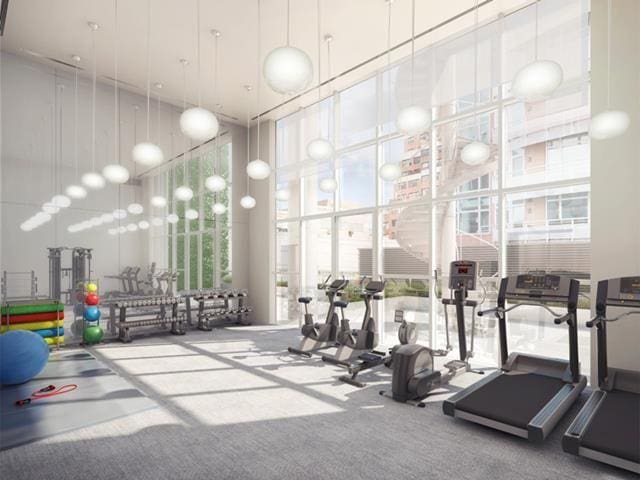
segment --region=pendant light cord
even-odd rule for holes
[[[290,44],[290,31],[291,27],[290,20],[290,0],[287,0],[287,6],[286,19],[287,23],[286,40],[286,45],[289,46]]]
[[[201,66],[200,43],[200,0],[196,0],[196,23],[197,21],[196,30],[197,37],[196,48],[196,53],[198,64],[198,107],[201,107]]]
[[[261,71],[260,67],[261,45],[261,10],[260,8],[261,4],[260,0],[257,1],[258,8],[258,20],[257,24],[258,42],[257,49],[258,47],[258,65],[256,85],[257,107],[258,114],[257,123],[257,139],[256,158],[260,160],[260,118],[261,114],[260,103]]]
[[[248,167],[250,156],[250,111],[249,107],[250,97],[250,91],[251,91],[250,87],[247,87],[247,136],[247,165]],[[246,179],[246,189],[247,195],[249,195],[250,187],[250,178],[247,174]]]
[[[96,43],[95,34],[96,30],[92,30],[92,48],[93,60],[92,83],[92,171],[95,171],[96,141],[96,69],[97,65],[96,56]]]
[[[318,102],[320,102],[321,98],[322,77],[321,74],[321,19],[320,4],[320,0],[317,0],[317,42],[318,64]],[[319,123],[319,133],[320,131],[320,121]],[[321,116],[319,112],[319,117]],[[319,110],[320,113],[320,107]]]
[[[213,87],[214,107],[214,111],[217,111],[218,107],[218,64],[218,50],[219,32],[214,35],[214,59],[213,63],[214,69],[214,83]]]
[[[477,141],[480,141],[480,125],[478,121],[478,111],[477,113],[478,105],[478,35],[479,13],[479,9],[478,0],[475,0],[474,29],[474,121],[476,129],[476,133]]]
[[[411,104],[413,104],[414,94],[414,74],[415,52],[415,0],[412,0],[412,22],[411,35],[412,39],[411,46],[411,78],[410,76],[411,81],[410,85],[411,89]]]
[[[79,168],[78,157],[78,122],[77,118],[78,114],[78,68],[77,64],[75,69],[74,92],[74,153],[75,175],[75,181],[78,182],[78,172]]]
[[[390,68],[391,62],[391,36],[392,14],[392,4],[393,0],[387,0],[388,9],[387,28],[387,73],[389,85],[388,86],[389,93],[388,100],[389,109],[391,111],[391,100],[392,96],[391,79],[391,72]],[[389,111],[389,115],[391,112]]]
[[[187,110],[186,109],[186,93],[187,89],[186,70],[186,60],[182,60],[183,70],[183,111]],[[186,177],[186,165],[187,143],[187,139],[186,135],[183,135],[183,177],[184,175],[183,182]]]
[[[114,0],[114,28],[115,32],[114,41],[114,110],[114,158],[116,163],[120,164],[119,139],[119,126],[118,122],[119,116],[118,82],[118,0]]]
[[[536,0],[535,7],[535,28],[534,49],[534,60],[537,61],[538,59],[538,34],[539,30],[538,23],[538,15],[539,17],[538,8],[539,0]]]
[[[147,142],[150,138],[150,74],[150,41],[151,19],[151,0],[148,0],[147,33],[146,43],[147,43],[147,95],[147,126],[146,130],[147,136]]]
[[[608,110],[610,107],[610,88],[611,66],[611,42],[612,20],[612,0],[608,0],[607,7],[607,98],[607,105],[606,109]]]

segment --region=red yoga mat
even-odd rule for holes
[[[36,322],[49,321],[60,320],[64,319],[64,312],[46,312],[44,313],[39,313],[19,315],[2,316],[0,324],[4,325],[11,324],[29,323]]]

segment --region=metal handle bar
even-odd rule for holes
[[[544,304],[531,302],[523,302],[512,305],[508,308],[495,307],[490,309],[484,310],[478,312],[478,316],[482,316],[488,313],[494,312],[503,314],[510,311],[522,306],[533,306],[540,307],[546,310],[550,313],[557,319],[563,317],[564,315],[553,310]]]
[[[626,312],[622,314],[612,318],[606,318],[600,315],[596,316],[592,320],[587,322],[586,326],[590,328],[596,325],[600,322],[614,322],[629,316],[636,315],[640,315],[640,311],[632,311],[630,312]]]

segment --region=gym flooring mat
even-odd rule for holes
[[[29,300],[25,302],[16,302],[9,305],[3,306],[0,309],[0,315],[18,315],[39,313],[64,311],[64,306],[62,303],[50,300],[38,301]]]
[[[157,403],[146,396],[91,355],[83,350],[71,350],[62,352],[53,352],[47,365],[39,376],[25,384],[0,388],[0,450],[4,450],[69,431],[90,426],[157,407]],[[74,383],[78,388],[70,392],[48,398],[38,399],[27,405],[20,407],[15,405],[15,401],[31,397],[32,393],[49,385],[59,387]]]
[[[63,327],[64,321],[60,320],[56,321],[38,322],[12,325],[5,326],[7,325],[0,326],[0,333],[3,333],[9,330],[39,330],[48,329],[56,327]]]
[[[2,325],[38,322],[51,321],[61,320],[64,319],[64,311],[55,311],[53,312],[36,313],[32,314],[10,315],[9,316],[3,315],[0,322]]]

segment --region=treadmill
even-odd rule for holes
[[[467,420],[509,433],[536,442],[543,441],[578,397],[588,381],[579,371],[577,325],[577,305],[579,289],[579,281],[564,276],[535,272],[501,279],[496,308],[478,312],[479,316],[494,312],[498,322],[502,368],[444,401],[443,408],[445,414]],[[507,312],[523,306],[536,306],[553,314],[555,324],[567,323],[569,336],[569,361],[515,352],[509,355],[507,344]],[[566,306],[567,314],[557,313],[544,302],[560,303]],[[507,301],[515,303],[507,308]]]
[[[596,306],[596,317],[587,323],[587,327],[597,327],[598,361],[598,382],[599,390],[594,391],[564,435],[562,445],[565,452],[589,458],[640,474],[640,373],[608,367],[606,335],[607,324],[632,315],[640,314],[640,276],[602,280],[598,284]],[[607,318],[607,306],[637,309],[622,314],[616,317]]]

